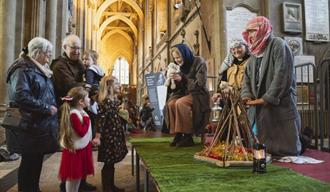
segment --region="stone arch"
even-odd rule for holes
[[[96,13],[95,22],[94,22],[97,27],[100,25],[100,20],[102,16],[102,13],[112,4],[119,1],[119,0],[106,0],[98,9]],[[138,15],[141,21],[143,21],[143,13],[141,9],[137,3],[135,1],[131,0],[120,0],[126,3],[132,7]]]
[[[129,65],[132,65],[133,63],[133,58],[134,56],[124,49],[119,49],[114,52],[114,53],[110,55],[111,61],[113,61],[113,63],[108,64],[104,65],[101,66],[107,71],[109,71],[109,69],[112,69],[114,65],[114,61],[116,61],[117,58],[122,57],[126,59]]]
[[[131,65],[133,61],[133,57],[135,57],[127,51],[123,49],[118,49],[117,51],[112,54],[111,53],[111,58],[115,58],[113,59],[115,60],[119,57],[121,56],[125,58],[126,58],[126,59],[130,66]]]
[[[111,23],[117,20],[120,20],[126,23],[132,30],[134,34],[135,39],[139,38],[138,37],[138,32],[137,28],[131,20],[126,17],[122,15],[115,15],[113,16],[108,18],[104,21],[100,27],[97,32],[97,36],[98,40],[101,40],[101,36],[106,27]]]
[[[130,35],[129,35],[125,32],[123,30],[115,29],[116,30],[112,30],[104,35],[102,39],[101,37],[101,40],[105,40],[112,36],[113,35],[117,33],[121,35],[127,39],[131,44],[133,44],[133,40]]]

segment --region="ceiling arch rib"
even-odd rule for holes
[[[109,58],[111,58],[112,61],[114,61],[118,58],[120,57],[124,57],[127,61],[129,65],[131,65],[133,61],[133,57],[132,54],[127,51],[128,50],[123,49],[119,49],[117,50],[112,54],[111,54]],[[105,68],[111,69],[113,67],[114,63],[110,64],[110,66],[105,66]]]
[[[114,52],[114,53],[109,56],[111,57],[109,57],[111,61],[115,61],[117,58],[122,57],[126,59],[129,65],[131,65],[133,61],[133,55],[126,50],[124,49],[119,49]],[[102,65],[102,67],[108,71],[108,70],[113,68],[114,64],[113,62],[112,64],[108,65],[109,64],[105,65]]]
[[[141,21],[143,21],[143,13],[141,9],[137,3],[135,1],[131,0],[106,0],[106,1],[102,3],[102,4],[98,9],[96,13],[95,22],[94,22],[98,28],[99,24],[100,26],[100,20],[104,11],[112,4],[119,1],[122,2],[124,2],[131,6],[135,11],[138,15]]]
[[[137,28],[132,21],[125,17],[125,16],[120,15],[116,15],[111,17],[110,17],[104,21],[97,32],[97,36],[98,40],[102,40],[101,39],[102,34],[108,25],[113,22],[117,20],[120,20],[126,23],[132,30],[134,34],[135,39],[139,38],[138,37],[138,32]]]
[[[113,35],[118,33],[119,34],[123,36],[132,44],[133,44],[133,40],[130,35],[123,31],[124,30],[117,29],[113,29],[115,30],[112,30],[104,35],[102,39],[100,40],[106,40]]]
[[[123,49],[119,49],[117,50],[109,57],[112,58],[115,60],[119,57],[124,57],[130,65],[131,63],[132,65],[132,58],[133,58],[132,54],[127,51]]]

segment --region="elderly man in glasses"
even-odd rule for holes
[[[81,60],[80,61],[81,45],[81,41],[79,37],[75,35],[69,35],[63,39],[62,47],[64,51],[64,53],[52,62],[51,67],[53,71],[53,76],[55,91],[57,97],[57,101],[58,105],[62,104],[61,98],[67,95],[67,93],[72,87],[82,86],[87,88],[91,88],[90,85],[83,82],[83,77],[85,69]],[[88,183],[83,179],[80,184],[79,191],[92,191],[96,190],[96,187]],[[62,182],[60,186],[62,192],[66,191],[65,190],[65,182]]]
[[[62,102],[60,98],[66,96],[67,92],[72,88],[78,86],[89,87],[91,86],[83,82],[84,67],[80,59],[81,47],[81,41],[79,37],[75,35],[68,35],[63,41],[62,46],[64,53],[52,62],[51,67],[53,71],[54,75],[54,79],[55,91],[57,97],[57,101],[60,106]]]

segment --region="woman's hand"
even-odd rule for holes
[[[172,79],[179,82],[183,79],[182,78],[179,74],[173,74]]]
[[[242,97],[242,101],[244,105],[247,105],[248,102],[252,100],[251,98],[247,97],[243,98]]]
[[[212,101],[215,102],[219,102],[221,99],[221,94],[219,93],[214,93],[212,97]]]
[[[51,115],[55,115],[57,112],[58,111],[56,107],[52,105],[50,107],[50,111]]]
[[[221,91],[222,96],[220,97],[227,98],[228,98],[233,91],[233,87],[228,85],[227,87],[221,90]]]
[[[261,97],[260,99],[250,100],[246,102],[246,105],[254,106],[257,105],[261,105],[265,104],[265,102]]]

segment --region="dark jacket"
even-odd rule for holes
[[[57,115],[51,115],[50,107],[51,105],[56,106],[54,90],[52,80],[44,75],[34,63],[29,58],[20,58],[14,62],[14,64],[8,69],[7,82],[9,85],[9,98],[12,105],[19,107],[23,118],[21,124],[24,125],[25,130],[21,131],[15,131],[8,129],[6,131],[8,151],[24,154],[42,154],[54,152],[58,150],[58,144],[57,140],[58,136],[58,120]]]
[[[51,65],[51,68],[54,74],[53,75],[54,84],[57,102],[59,105],[62,104],[60,98],[66,96],[68,91],[72,88],[75,87],[80,86],[84,86],[85,84],[84,82],[83,84],[84,67],[80,60],[76,61],[71,60],[67,57],[65,53],[61,56],[54,60],[53,61]]]
[[[204,129],[209,120],[210,110],[210,97],[207,85],[207,67],[205,61],[202,57],[195,57],[192,65],[190,70],[188,74],[183,77],[187,79],[187,85],[188,93],[192,94],[193,100],[193,107],[192,111],[193,123],[193,128],[195,133],[197,134],[201,133]]]
[[[100,67],[95,65],[90,66],[86,71],[86,75],[85,73],[86,78],[86,82],[91,85],[98,89],[99,87],[99,83],[102,78],[104,75],[104,73]]]

